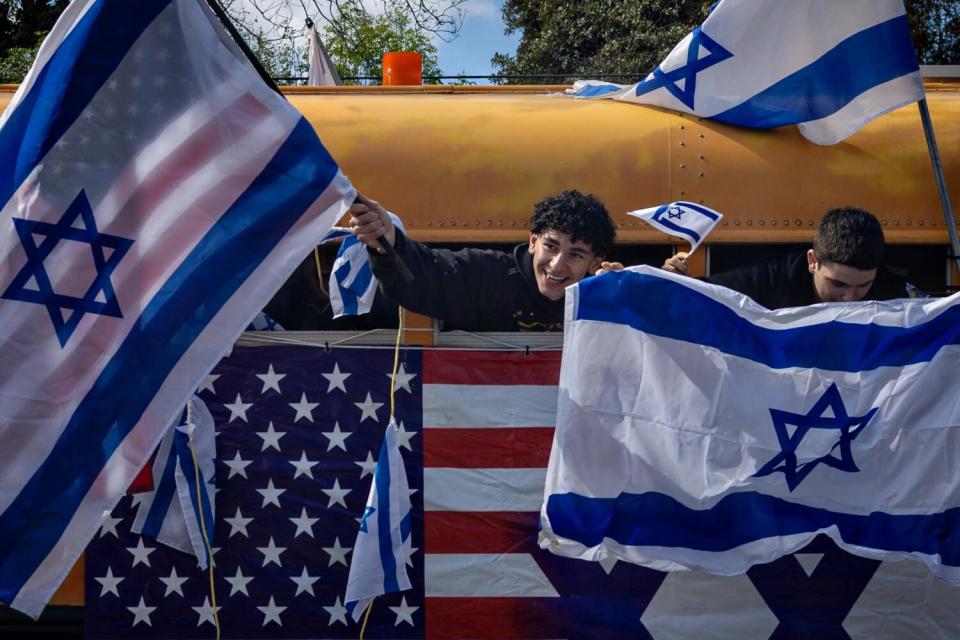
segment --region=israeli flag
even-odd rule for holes
[[[822,146],[840,142],[878,116],[925,97],[906,13],[901,0],[796,0],[772,2],[749,0],[720,0],[703,23],[684,38],[653,72],[632,87],[594,81],[576,82],[570,93],[578,97],[607,98],[657,106],[745,127],[768,128],[798,123],[801,135]]]
[[[373,274],[366,245],[362,244],[348,229],[337,229],[328,235],[325,241],[343,238],[329,278],[328,289],[334,318],[349,315],[361,315],[370,312],[379,282]],[[391,212],[387,212],[396,228],[402,232],[406,231],[400,218]]]
[[[693,569],[731,576],[799,549],[823,533],[852,554],[879,559],[909,558],[925,563],[934,574],[960,585],[960,478],[955,469],[960,442],[960,293],[949,298],[825,304],[771,311],[728,289],[645,266],[587,279],[568,289],[556,432],[546,480],[541,546],[561,555],[591,560],[622,559],[660,570]]]
[[[691,253],[702,243],[706,236],[719,222],[724,217],[721,213],[699,204],[683,201],[678,201],[669,204],[628,212],[628,214],[645,221],[655,228],[669,235],[681,236],[687,239],[691,246]]]
[[[0,469],[0,601],[35,617],[182,410],[193,391],[316,242],[348,208],[356,194],[307,121],[282,97],[266,86],[202,0],[76,0],[67,7],[39,51],[33,67],[0,120],[0,352],[0,440],[5,456]]]
[[[385,432],[368,499],[361,520],[352,557],[344,600],[346,609],[357,622],[374,598],[381,595],[410,589],[411,585],[407,572],[407,563],[411,553],[411,508],[409,486],[397,436],[398,428],[392,417]]]
[[[170,428],[162,440],[152,468],[154,491],[143,494],[132,527],[134,533],[149,536],[161,543],[196,557],[200,568],[206,569],[209,563],[208,544],[213,545],[215,514],[215,431],[213,418],[203,401],[195,395],[190,398],[181,419]]]

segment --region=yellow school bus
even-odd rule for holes
[[[437,243],[505,245],[524,241],[534,202],[570,187],[596,194],[605,202],[618,227],[618,245],[624,262],[660,262],[679,242],[626,215],[626,211],[682,200],[700,202],[725,214],[721,225],[712,233],[693,268],[703,273],[748,260],[776,246],[811,242],[819,216],[831,206],[856,205],[874,212],[884,226],[892,260],[920,275],[919,286],[942,293],[956,287],[960,279],[948,266],[948,235],[916,104],[881,117],[842,143],[825,147],[806,141],[793,126],[766,131],[748,130],[661,109],[602,100],[575,100],[562,95],[566,86],[417,86],[409,87],[314,87],[285,89],[286,96],[306,116],[356,187],[402,217],[409,235],[418,240]],[[927,96],[954,210],[960,209],[960,77],[926,78]],[[66,580],[51,604],[83,605],[82,561]],[[408,334],[407,343],[434,344],[437,333]],[[0,84],[0,109],[5,108],[17,87]],[[430,321],[408,314],[408,324],[423,329]]]

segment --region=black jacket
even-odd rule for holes
[[[756,302],[769,309],[803,306],[818,302],[813,283],[813,279],[808,269],[806,251],[790,254],[770,262],[736,269],[708,277],[705,281],[724,286],[749,296]],[[868,300],[885,300],[908,297],[905,281],[882,267],[878,271],[877,278],[864,299]]]
[[[532,258],[525,244],[519,245],[511,252],[467,248],[456,251],[433,249],[410,239],[397,230],[395,249],[414,275],[414,281],[407,286],[382,254],[370,251],[373,272],[380,282],[380,290],[389,300],[417,313],[443,320],[446,327],[474,331],[559,331],[563,328],[564,300],[552,301],[539,292],[532,269]]]

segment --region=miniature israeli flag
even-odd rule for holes
[[[822,533],[852,555],[883,560],[911,559],[925,564],[934,575],[960,585],[960,476],[955,471],[960,435],[960,293],[947,298],[818,304],[772,311],[727,288],[650,267],[637,267],[584,280],[568,288],[556,428],[545,485],[540,546],[560,555],[595,561],[621,559],[659,570],[691,569],[732,576],[800,549]]]
[[[409,486],[397,435],[398,427],[391,416],[380,451],[369,496],[361,520],[352,558],[344,601],[347,609],[356,622],[376,596],[411,589],[406,567],[410,555],[411,509]]]
[[[349,315],[360,315],[370,312],[379,282],[373,274],[366,245],[360,242],[348,229],[337,228],[325,237],[324,242],[335,239],[343,238],[328,281],[330,300],[334,318]],[[404,232],[403,222],[394,214],[387,212],[396,228]]]
[[[190,398],[179,426],[172,426],[162,441],[153,465],[153,477],[154,491],[144,494],[131,529],[135,533],[152,537],[161,543],[197,557],[199,568],[206,569],[209,561],[207,545],[213,541],[215,509],[213,500],[216,454],[214,421],[204,402],[195,395]]]
[[[677,201],[669,204],[628,212],[628,214],[645,221],[657,229],[669,235],[685,237],[691,245],[691,253],[701,244],[707,235],[723,217],[721,213],[699,204],[683,201]]]
[[[657,106],[737,125],[762,129],[798,123],[801,135],[822,146],[840,142],[878,116],[925,97],[906,12],[902,0],[793,0],[786,2],[722,0],[716,4],[704,22],[684,38],[652,73],[632,87],[596,81],[576,82],[570,91],[575,97],[606,98]]]

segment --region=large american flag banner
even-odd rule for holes
[[[395,406],[413,505],[411,590],[375,599],[366,632],[367,638],[659,638],[700,637],[951,638],[960,633],[955,590],[915,563],[887,563],[851,556],[823,538],[797,553],[731,578],[692,572],[664,573],[621,562],[600,564],[555,556],[538,548],[538,518],[555,417],[560,352],[402,350]],[[361,627],[347,616],[343,598],[351,555],[389,412],[389,378],[394,356],[389,350],[262,346],[236,348],[206,379],[200,393],[217,423],[215,574],[217,608],[224,638],[356,638]],[[137,501],[128,496],[108,519],[86,551],[86,635],[91,638],[211,638],[214,630],[208,578],[191,557],[129,532]]]

